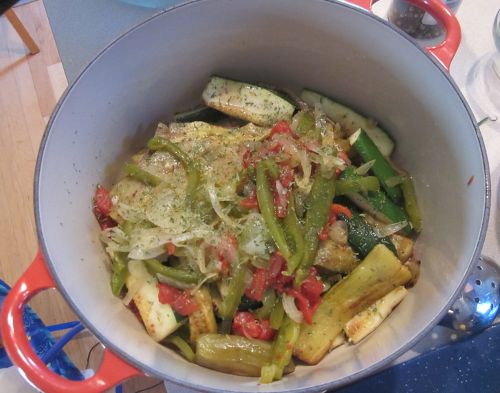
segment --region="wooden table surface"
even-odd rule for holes
[[[0,230],[0,279],[12,285],[29,265],[37,250],[37,243],[33,210],[33,196],[32,192],[35,162],[39,145],[45,126],[56,103],[66,87],[67,82],[42,1],[36,1],[14,8],[15,12],[32,36],[40,48],[40,53],[28,56],[28,50],[4,16],[0,17]],[[77,319],[57,291],[46,291],[37,296],[30,304],[48,325]],[[78,367],[82,369],[89,366],[95,369],[100,361],[99,350],[93,352],[88,366],[87,359],[90,349],[97,341],[90,333],[84,332],[66,346],[65,350]],[[131,393],[158,383],[156,379],[142,377],[124,383],[124,392]],[[166,392],[162,385],[146,391],[152,393]]]

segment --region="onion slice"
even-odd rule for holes
[[[299,311],[295,304],[295,298],[287,294],[283,294],[282,297],[282,302],[284,310],[288,317],[297,323],[302,323],[303,319],[303,315],[301,311]]]
[[[409,223],[406,221],[402,221],[394,223],[393,223],[382,226],[375,226],[374,229],[375,234],[380,238],[382,238],[393,234],[398,232],[402,229],[406,227]]]

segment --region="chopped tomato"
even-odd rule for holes
[[[298,308],[302,313],[306,323],[311,324],[313,316],[321,301],[321,294],[323,290],[323,283],[317,277],[317,272],[315,268],[311,268],[308,277],[304,280],[299,289],[295,288],[290,288],[286,289],[286,293],[294,297]]]
[[[279,179],[283,187],[287,188],[290,186],[294,179],[294,172],[292,167],[287,163],[280,165],[280,172]]]
[[[315,268],[311,268],[308,276],[301,285],[301,291],[304,296],[310,301],[310,303],[314,304],[320,301],[321,295],[323,291],[323,283],[317,277],[317,272]]]
[[[285,268],[286,262],[285,258],[280,254],[276,252],[271,255],[270,259],[269,276],[270,284],[271,284],[275,283],[279,275],[281,275],[282,270]]]
[[[264,269],[256,269],[253,275],[252,281],[249,287],[246,289],[245,294],[247,297],[253,300],[260,301],[262,300],[264,292],[268,285],[268,271]]]
[[[93,199],[93,211],[96,218],[101,228],[101,229],[105,229],[110,228],[117,226],[117,224],[109,215],[111,211],[112,207],[112,202],[110,194],[105,188],[98,184]]]
[[[250,149],[246,149],[242,157],[242,165],[244,169],[246,169],[250,166],[251,166],[255,165],[255,161],[251,150]]]
[[[333,203],[330,207],[329,218],[327,224],[323,228],[318,235],[319,239],[323,241],[328,239],[329,235],[330,226],[336,222],[338,215],[343,214],[349,218],[352,218],[352,213],[350,209],[344,206],[339,204]]]
[[[184,316],[189,315],[198,310],[198,305],[188,290],[184,290],[178,298],[173,302],[172,306],[175,311]]]
[[[170,256],[174,254],[176,249],[176,247],[174,243],[168,242],[166,245],[166,250],[168,255]]]
[[[158,283],[159,293],[158,297],[161,304],[172,304],[179,295],[180,295],[181,291],[178,289],[172,286],[165,284],[160,283],[159,285]]]
[[[307,324],[311,324],[312,322],[312,318],[313,314],[312,312],[310,303],[306,297],[299,291],[291,288],[287,290],[287,294],[294,297],[296,302],[297,308],[302,312],[304,319]]]
[[[168,304],[178,313],[184,316],[189,315],[198,310],[198,305],[190,293],[188,289],[182,291],[172,286],[163,283],[159,283],[158,286],[159,290],[158,299],[160,303],[164,304]]]
[[[258,339],[268,341],[272,340],[275,334],[275,330],[271,328],[269,320],[258,320],[252,313],[248,312],[239,312],[234,316],[232,327],[233,333],[237,335],[244,336],[251,339]]]
[[[288,288],[292,286],[294,280],[294,276],[284,275],[282,271],[278,276],[274,285],[273,284],[273,288],[275,288],[278,293],[282,293],[286,291],[287,289]]]
[[[269,341],[273,339],[275,335],[276,331],[272,328],[269,320],[265,319],[260,321],[261,330],[261,334],[259,335],[258,339],[266,341]]]
[[[347,164],[345,165],[350,165],[351,163],[351,162],[346,152],[342,150],[338,152],[337,156],[341,159]]]
[[[219,260],[220,264],[220,271],[225,274],[229,273],[230,267],[236,260],[238,256],[237,250],[238,246],[237,240],[235,236],[231,234],[227,234],[221,239],[220,244],[217,248],[217,256]]]
[[[104,216],[100,215],[102,216],[96,216],[97,219],[101,229],[103,230],[106,229],[115,227],[118,225],[116,221],[115,221],[109,216]]]
[[[104,216],[108,216],[111,211],[112,206],[112,202],[110,194],[102,185],[98,185],[93,199],[95,211]]]
[[[259,207],[257,198],[255,190],[252,190],[249,196],[245,198],[240,201],[240,206],[246,209],[255,209]]]
[[[333,203],[330,207],[330,213],[331,217],[333,215],[338,216],[339,214],[343,214],[347,216],[350,220],[351,219],[353,215],[350,209],[345,206],[335,203]]]
[[[271,137],[276,134],[289,134],[293,136],[294,138],[297,137],[293,132],[290,127],[289,123],[283,120],[276,123],[271,130],[269,137]]]
[[[328,239],[329,235],[329,232],[330,226],[328,222],[323,228],[318,235],[319,239],[322,241],[324,241]]]

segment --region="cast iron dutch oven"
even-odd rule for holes
[[[444,43],[424,51],[403,34],[370,13],[371,0],[332,1],[319,0],[194,0],[160,13],[118,38],[87,66],[62,97],[49,122],[39,152],[34,185],[35,214],[41,251],[5,301],[1,322],[4,344],[12,360],[36,386],[48,393],[100,392],[131,376],[145,373],[203,391],[224,392],[311,392],[341,386],[374,372],[410,348],[438,322],[458,292],[483,244],[489,209],[489,177],[486,155],[473,115],[447,71],[461,38],[457,20],[439,0],[412,0],[433,14],[448,29]],[[425,227],[415,247],[422,264],[421,279],[394,313],[369,338],[354,346],[345,346],[333,351],[317,366],[298,366],[294,373],[273,384],[259,385],[257,379],[223,374],[190,363],[150,339],[135,316],[110,292],[108,271],[97,225],[90,207],[96,183],[110,184],[123,160],[151,136],[154,123],[194,104],[212,73],[247,81],[258,81],[297,90],[305,86],[323,92],[378,120],[397,141],[396,160],[414,176]],[[94,377],[81,382],[68,381],[49,372],[33,352],[23,330],[21,311],[26,302],[39,291],[56,286],[89,330],[106,346],[104,361]]]

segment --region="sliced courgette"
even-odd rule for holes
[[[301,98],[308,104],[312,106],[316,104],[320,104],[321,108],[328,117],[335,122],[339,123],[344,130],[350,135],[360,128],[363,128],[379,149],[384,156],[389,157],[394,149],[395,145],[389,135],[372,121],[349,108],[329,98],[311,90],[304,89],[301,94]]]
[[[129,290],[141,283],[141,286],[133,298],[134,303],[138,310],[147,332],[157,342],[161,341],[178,328],[179,324],[173,310],[170,305],[160,303],[158,297],[159,292],[157,279],[148,272],[143,262],[136,260],[131,260],[128,266],[130,274],[127,276],[126,285]]]
[[[350,342],[356,344],[376,329],[400,302],[401,302],[408,292],[404,286],[399,286],[391,291],[368,308],[359,313],[354,317],[345,325],[344,330]]]
[[[215,109],[228,115],[248,121],[260,126],[271,126],[281,120],[290,120],[295,110],[295,106],[272,91],[265,88],[246,83],[235,81],[215,76],[212,77],[202,93],[203,100],[207,106]]]
[[[317,364],[330,349],[334,340],[350,319],[398,286],[403,285],[411,279],[411,274],[388,248],[383,245],[377,245],[363,261],[344,279],[334,286],[323,296],[322,300],[313,317],[312,324],[303,323],[299,337],[294,348],[294,355],[301,360],[308,364]]]
[[[198,305],[198,309],[189,316],[189,320],[190,338],[191,344],[195,345],[199,337],[204,334],[213,333],[217,333],[217,326],[213,309],[212,299],[209,290],[206,288],[201,288],[193,294],[195,300]]]

